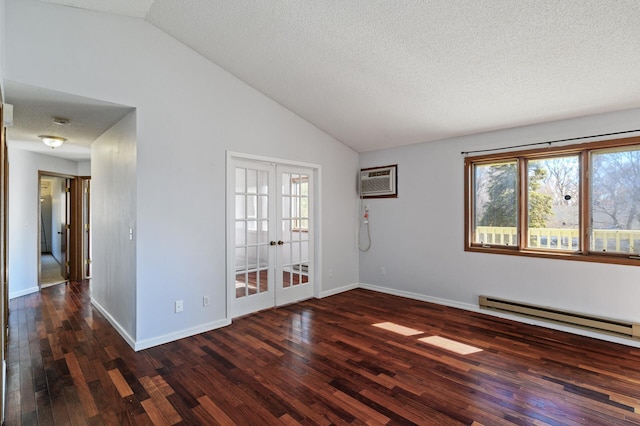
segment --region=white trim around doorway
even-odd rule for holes
[[[318,164],[252,154],[243,153],[232,151],[226,151],[225,173],[226,177],[226,191],[225,198],[226,202],[225,233],[226,261],[225,282],[226,302],[225,317],[230,323],[232,320],[232,314],[231,309],[233,302],[233,296],[229,290],[229,263],[231,260],[229,256],[229,250],[230,238],[234,235],[233,222],[230,218],[234,216],[234,203],[231,199],[234,193],[230,189],[230,182],[233,182],[233,169],[229,166],[234,159],[245,160],[274,164],[312,169],[314,174],[315,188],[315,201],[314,205],[315,227],[314,250],[314,260],[315,264],[314,273],[314,297],[318,298],[322,297],[321,287],[322,279],[322,216],[321,212],[322,200],[322,167]]]

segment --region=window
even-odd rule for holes
[[[474,218],[476,242],[482,244],[517,245],[517,210],[518,206],[517,199],[517,160],[499,163],[479,164],[475,165],[474,170],[475,201]]]
[[[591,167],[591,184],[590,193],[592,201],[590,207],[591,226],[590,239],[590,250],[595,251],[622,253],[633,253],[638,254],[640,250],[640,146],[629,149],[622,149],[594,152],[592,156]]]
[[[471,251],[640,265],[640,137],[560,147],[469,157],[465,158],[465,250]]]
[[[540,249],[575,251],[580,250],[579,215],[578,203],[580,198],[579,193],[579,177],[580,163],[578,155],[540,159],[527,160],[527,176],[528,180],[527,191],[527,248]]]

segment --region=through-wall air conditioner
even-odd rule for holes
[[[360,198],[384,198],[397,197],[397,165],[361,169],[360,174]]]

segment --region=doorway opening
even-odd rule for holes
[[[40,175],[39,183],[40,193],[40,211],[39,218],[40,230],[39,235],[40,239],[39,274],[39,284],[40,288],[62,283],[67,281],[66,260],[66,243],[65,239],[67,219],[66,210],[66,178],[57,176]]]
[[[91,271],[90,262],[90,252],[89,181],[89,177],[78,177],[46,172],[39,172],[39,197],[38,220],[40,229],[38,233],[38,282],[41,289],[50,286],[68,282],[68,280],[79,280],[90,278]]]
[[[316,254],[317,230],[316,216],[317,203],[315,182],[319,166],[304,164],[294,164],[229,154],[228,166],[227,208],[228,212],[227,253],[227,302],[230,319],[272,307],[293,303],[313,297],[316,292],[315,275],[318,265]]]

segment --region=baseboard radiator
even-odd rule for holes
[[[485,296],[479,296],[479,308],[494,310],[521,315],[538,319],[540,319],[611,334],[638,339],[640,339],[640,324],[605,318],[551,308],[533,305],[525,303]]]

